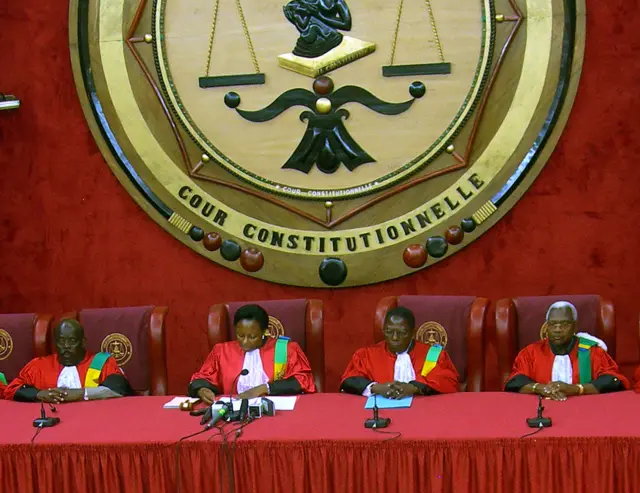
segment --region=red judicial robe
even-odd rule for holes
[[[18,376],[13,381],[9,383],[5,390],[5,399],[9,400],[13,400],[16,392],[25,385],[40,390],[57,387],[57,383],[58,377],[64,366],[59,363],[57,354],[47,356],[33,359],[21,370]],[[106,361],[101,372],[99,382],[101,384],[109,377],[113,375],[124,376],[113,357],[109,357]],[[85,378],[95,353],[86,351],[85,358],[77,365],[77,368],[81,383],[84,384]]]
[[[234,381],[243,368],[245,353],[236,340],[228,342],[216,344],[208,356],[200,370],[193,374],[189,388],[189,394],[196,398],[198,389],[205,387],[209,388],[218,394],[228,394],[237,393],[237,388],[232,388]],[[306,393],[316,393],[316,389],[310,365],[300,346],[295,342],[289,341],[287,345],[287,362],[284,375],[278,383],[293,378],[298,382],[301,392]],[[259,348],[263,369],[269,380],[272,394],[289,393],[286,385],[271,385],[274,381],[274,363],[276,339],[270,338]]]
[[[555,355],[547,339],[530,344],[520,351],[514,363],[513,369],[505,384],[505,390],[516,390],[507,388],[509,384],[515,377],[522,376],[530,380],[526,383],[536,382],[543,384],[551,383],[553,363]],[[625,389],[629,389],[629,380],[620,373],[617,365],[607,352],[598,346],[594,346],[590,349],[591,355],[592,383],[604,375],[608,375],[620,381]],[[574,385],[580,383],[578,360],[578,344],[575,340],[569,355],[572,365],[572,380]]]
[[[370,382],[385,383],[394,382],[394,374],[396,354],[388,351],[385,340],[373,346],[356,350],[347,368],[342,376],[342,382],[351,377],[358,377],[363,378],[362,385],[357,385],[357,391],[363,384],[365,388]],[[441,351],[436,365],[425,378],[421,374],[426,356],[431,346],[415,340],[413,348],[408,352],[415,372],[416,378],[415,382],[425,385],[437,393],[453,393],[458,391],[458,373],[445,349]],[[362,393],[363,389],[358,393]]]

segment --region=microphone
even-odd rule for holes
[[[233,393],[234,389],[237,391],[236,384],[240,376],[245,376],[249,374],[249,370],[245,368],[246,369],[242,369],[240,373],[236,376],[232,384],[231,390],[230,393]]]
[[[530,428],[537,428],[552,427],[552,420],[549,418],[543,417],[544,408],[542,404],[542,396],[538,394],[538,401],[537,416],[534,418],[529,418],[526,420],[527,424]]]
[[[51,427],[55,426],[60,422],[60,418],[47,417],[43,402],[41,402],[40,418],[35,419],[33,422],[33,426],[38,428]]]
[[[388,427],[391,421],[391,418],[379,418],[379,409],[377,405],[377,394],[374,394],[373,419],[367,419],[364,424],[365,428],[373,428],[375,429]]]
[[[245,419],[247,419],[249,409],[249,403],[248,399],[242,399],[242,400],[239,413],[239,421],[245,421]]]
[[[208,430],[215,426],[217,422],[224,418],[227,413],[229,412],[229,408],[232,407],[230,403],[223,403],[223,407],[213,414],[213,416],[209,422],[205,425],[204,431]]]

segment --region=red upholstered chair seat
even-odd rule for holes
[[[382,330],[387,311],[398,306],[404,306],[414,313],[417,329],[416,338],[424,342],[446,343],[444,346],[459,373],[461,381],[461,390],[472,391],[481,391],[484,387],[484,330],[489,301],[484,298],[465,296],[395,296],[382,299],[377,305],[374,324],[374,340],[378,342],[384,340]],[[442,339],[443,329],[446,334],[446,341]]]
[[[612,302],[604,299],[597,295],[555,295],[553,296],[523,297],[499,300],[496,305],[496,330],[499,367],[503,380],[507,378],[511,371],[513,363],[519,351],[528,345],[540,339],[540,333],[549,306],[556,301],[568,301],[576,307],[578,314],[578,331],[589,333],[601,339],[607,344],[609,353],[614,359],[616,349],[615,320],[615,310]]]
[[[295,299],[293,300],[280,300],[237,302],[213,305],[210,310],[208,325],[208,337],[210,349],[218,343],[235,339],[235,328],[233,324],[233,317],[239,308],[247,304],[257,304],[266,310],[272,322],[276,322],[272,318],[277,319],[281,325],[284,333],[275,334],[289,337],[300,345],[310,362],[316,386],[319,392],[324,388],[324,370],[325,366],[324,351],[323,316],[323,306],[320,300]],[[274,324],[270,323],[270,331],[274,332]]]
[[[33,358],[48,355],[49,344],[47,339],[52,318],[50,315],[26,314],[0,314],[0,370],[9,381],[16,378],[21,369]]]
[[[167,307],[143,306],[138,307],[87,309],[65,315],[63,318],[77,318],[84,327],[87,340],[87,349],[93,352],[108,351],[113,355],[135,391],[140,394],[167,395],[167,376],[165,342],[165,327],[164,323]]]

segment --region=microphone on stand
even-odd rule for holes
[[[249,370],[245,368],[246,369],[242,369],[240,373],[236,376],[232,384],[231,391],[230,393],[233,393],[234,388],[237,392],[236,384],[240,376],[245,376],[249,374]]]
[[[538,394],[538,401],[537,416],[534,418],[529,418],[525,421],[527,421],[527,425],[532,428],[537,428],[552,427],[552,420],[549,418],[543,417],[544,408],[542,404],[542,396]]]
[[[40,418],[35,419],[33,422],[33,426],[38,428],[51,427],[55,426],[60,422],[60,418],[47,417],[43,402],[41,402],[41,409]]]
[[[224,407],[216,412],[210,406],[207,412],[203,417],[200,424],[209,420],[205,427],[206,431],[211,428],[220,420],[224,418],[226,420],[233,417],[233,406],[231,400],[227,403],[222,403]],[[233,390],[236,389],[236,384],[240,376],[245,376],[249,374],[249,369],[242,369],[234,379],[232,385],[230,393],[233,393]]]
[[[242,399],[242,400],[239,413],[239,421],[243,422],[247,419],[249,410],[249,403],[248,399]]]
[[[365,428],[373,428],[375,429],[388,427],[391,421],[391,418],[379,418],[377,402],[377,396],[378,395],[374,394],[373,419],[367,419],[364,424]]]

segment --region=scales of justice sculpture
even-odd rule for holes
[[[288,89],[266,107],[255,111],[240,109],[241,97],[237,92],[228,92],[224,98],[225,104],[245,120],[258,123],[270,121],[294,106],[302,106],[312,110],[301,113],[300,120],[307,123],[307,128],[299,144],[281,168],[296,170],[307,174],[315,167],[324,174],[336,173],[342,163],[350,172],[362,165],[376,161],[350,135],[344,123],[351,114],[341,106],[347,103],[358,103],[381,115],[398,115],[408,110],[416,100],[423,97],[426,92],[425,85],[419,81],[412,82],[408,89],[412,99],[398,103],[384,102],[364,88],[352,85],[344,86],[334,91],[333,81],[324,74],[373,53],[377,47],[374,43],[343,35],[339,30],[350,31],[352,26],[351,12],[345,0],[292,0],[283,7],[284,15],[298,30],[299,36],[291,53],[278,55],[278,63],[280,67],[315,79],[311,91],[302,88]],[[211,56],[220,0],[216,0],[204,77],[199,78],[200,88],[265,84],[265,74],[261,73],[240,0],[236,0],[237,10],[255,71],[253,74],[210,76]],[[393,39],[390,65],[381,69],[384,77],[444,74],[450,73],[451,64],[445,62],[429,0],[426,3],[441,61],[435,64],[393,65],[404,0],[400,0]]]

